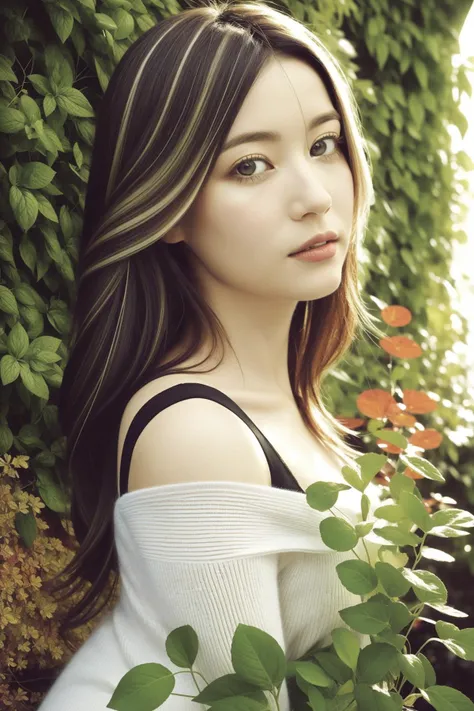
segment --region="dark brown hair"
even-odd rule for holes
[[[358,435],[340,424],[325,407],[320,390],[325,373],[341,359],[353,341],[358,327],[381,336],[362,300],[358,286],[359,247],[366,228],[373,192],[368,154],[354,97],[339,65],[315,35],[297,21],[267,4],[210,2],[205,6],[189,9],[159,22],[131,45],[118,63],[99,107],[86,199],[68,360],[60,392],[60,423],[67,440],[67,486],[71,499],[71,517],[79,548],[61,576],[68,576],[62,583],[56,578],[46,587],[55,592],[74,586],[74,591],[91,582],[80,602],[71,606],[59,625],[60,635],[91,620],[103,609],[114,592],[119,578],[113,531],[113,516],[117,493],[117,447],[121,416],[130,397],[148,381],[164,373],[162,364],[168,352],[189,337],[189,348],[166,366],[166,373],[197,351],[206,332],[211,334],[213,346],[228,339],[220,322],[199,293],[183,244],[169,246],[160,239],[186,214],[212,170],[241,105],[266,62],[273,57],[290,56],[306,61],[319,75],[343,121],[344,152],[352,172],[354,184],[354,215],[349,249],[343,268],[341,286],[333,293],[316,301],[298,302],[290,326],[288,362],[292,391],[306,425],[347,463],[359,454],[343,440],[347,434]],[[112,576],[113,582],[109,597],[98,607],[98,603]]]

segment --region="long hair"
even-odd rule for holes
[[[367,224],[373,194],[370,160],[354,96],[341,68],[318,38],[299,22],[266,4],[211,1],[162,20],[143,34],[128,48],[114,71],[99,108],[86,196],[68,358],[60,391],[59,417],[67,443],[66,480],[71,499],[71,519],[79,546],[65,570],[46,585],[51,592],[90,585],[79,603],[69,608],[59,627],[60,635],[93,619],[106,606],[120,578],[113,534],[113,516],[117,493],[117,451],[120,420],[128,400],[144,383],[171,371],[200,348],[204,333],[211,333],[213,348],[228,340],[222,325],[199,292],[184,244],[168,245],[161,239],[185,216],[213,168],[237,114],[264,65],[277,54],[304,60],[318,73],[342,119],[344,141],[342,149],[351,169],[354,186],[354,212],[350,243],[338,290],[322,299],[297,304],[290,325],[288,363],[292,391],[303,420],[325,446],[349,464],[359,453],[344,441],[345,436],[358,434],[339,423],[324,406],[321,388],[324,376],[343,356],[361,330],[383,336],[361,299],[358,283],[359,249]],[[163,367],[166,354],[190,336],[188,349]],[[112,577],[113,583],[109,597],[99,607],[98,603]]]

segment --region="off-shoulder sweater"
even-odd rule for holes
[[[163,407],[187,397],[209,397],[231,409],[252,428],[261,443],[272,471],[272,486],[223,481],[180,483],[135,490],[121,495],[115,502],[113,523],[120,578],[120,594],[118,602],[64,667],[40,706],[39,711],[104,711],[122,677],[134,666],[150,662],[161,663],[173,672],[182,671],[169,660],[164,644],[171,630],[190,624],[199,636],[199,650],[194,667],[208,682],[233,670],[231,662],[231,641],[239,623],[255,626],[272,635],[284,650],[288,660],[296,660],[316,644],[329,645],[333,628],[345,626],[337,611],[360,602],[360,598],[344,589],[337,575],[336,564],[353,556],[353,552],[334,552],[322,542],[318,525],[328,514],[311,509],[305,495],[272,445],[234,402],[218,390],[198,384],[176,386],[155,397],[152,404],[147,403],[131,425],[122,461],[121,473],[128,468],[134,443],[145,424]],[[360,521],[360,493],[352,489],[340,493],[337,508],[353,521]],[[160,707],[165,711],[203,711],[208,707],[174,694]],[[178,674],[174,693],[197,695],[197,689],[189,674]],[[286,681],[279,697],[281,711],[291,710]],[[361,546],[356,549],[360,557],[366,557]],[[361,634],[362,647],[370,640]]]

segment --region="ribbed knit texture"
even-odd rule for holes
[[[221,481],[178,484],[142,489],[125,494],[117,500],[114,512],[115,537],[121,577],[121,595],[116,606],[67,664],[41,705],[39,711],[104,711],[122,676],[135,665],[157,661],[175,672],[180,670],[169,661],[165,649],[166,638],[173,629],[189,623],[197,632],[200,646],[195,666],[208,682],[233,670],[231,662],[231,643],[237,624],[242,623],[263,629],[275,638],[284,650],[288,659],[297,659],[316,643],[329,644],[332,629],[344,625],[338,613],[340,609],[360,602],[360,598],[345,590],[337,577],[336,566],[340,561],[353,557],[353,553],[337,553],[326,547],[319,534],[319,522],[329,514],[311,510],[303,493],[264,486]],[[360,493],[351,490],[340,494],[337,508],[354,521],[360,520]],[[207,707],[178,696],[171,696],[161,708],[165,711],[204,711]],[[197,695],[197,691],[189,674],[179,674],[174,692]],[[281,711],[289,711],[286,682],[279,697]],[[363,548],[359,546],[356,551],[365,558]],[[369,641],[361,636],[363,645]]]

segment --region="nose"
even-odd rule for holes
[[[326,214],[332,206],[332,196],[327,183],[328,179],[322,170],[318,170],[312,161],[312,164],[305,163],[294,172],[291,185],[292,207],[295,219],[308,212],[312,212],[318,214]]]

